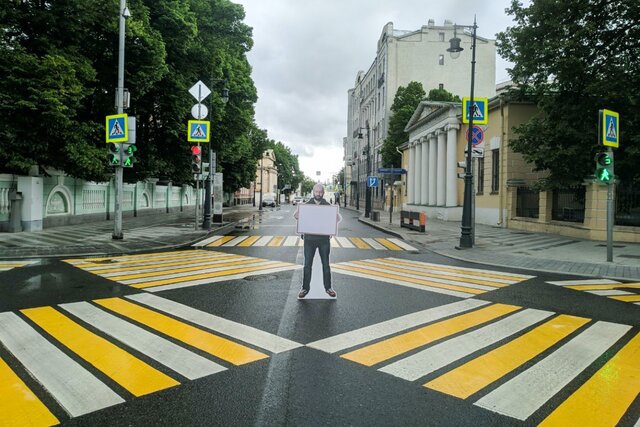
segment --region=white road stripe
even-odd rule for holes
[[[218,235],[208,238],[203,240],[192,245],[195,247],[203,247],[218,240],[222,238],[224,236]]]
[[[424,324],[428,323],[463,312],[481,307],[490,303],[489,302],[471,299],[467,299],[442,306],[436,307],[413,313],[369,326],[320,340],[307,344],[307,346],[316,349],[330,353],[334,353],[381,338]]]
[[[214,374],[226,370],[226,368],[165,339],[104,311],[86,302],[61,304],[60,307],[87,323],[120,341],[132,348],[144,354],[191,380]]]
[[[530,279],[536,276],[525,275],[514,273],[508,272],[474,268],[451,266],[447,266],[440,264],[431,263],[391,257],[386,259],[400,261],[408,263],[415,264],[419,266],[429,266],[437,268],[441,268],[445,267],[454,269],[460,272],[464,271],[469,272],[473,272],[486,273],[505,276],[516,277],[525,280]]]
[[[82,415],[124,402],[124,400],[93,375],[39,334],[18,316],[13,312],[0,313],[0,341],[25,367],[38,382],[42,384],[60,405],[73,417]]]
[[[555,281],[547,281],[546,283],[558,286],[584,285],[610,284],[616,284],[621,282],[607,279],[583,279],[581,280],[577,280]]]
[[[374,249],[379,250],[387,250],[387,248],[372,238],[362,238],[362,240],[366,242],[368,244]]]
[[[268,260],[254,259],[252,263],[250,258],[250,262],[240,265],[217,267],[213,267],[194,271],[190,271],[156,276],[139,278],[135,279],[121,280],[117,281],[120,283],[129,285],[170,279],[187,278],[190,276],[195,276],[203,274],[219,272],[227,270],[231,270],[252,267],[256,267],[265,265],[275,262]]]
[[[355,247],[348,238],[344,237],[335,237],[335,238],[340,244],[343,248],[355,248]]]
[[[213,266],[229,262],[248,260],[253,258],[242,256],[227,257],[229,258],[217,259],[213,258],[191,263],[189,263],[185,260],[184,265],[175,265],[147,268],[142,267],[136,270],[120,271],[107,273],[99,273],[100,277],[111,278],[116,278],[120,276],[126,276],[136,274],[159,272],[191,267],[204,266]],[[137,267],[137,265],[130,265],[130,267]]]
[[[284,240],[283,246],[296,246],[296,245],[298,241],[298,236],[288,236],[285,241]]]
[[[262,247],[266,245],[273,237],[274,236],[263,236],[255,242],[252,246],[255,247]]]
[[[127,296],[127,298],[183,319],[206,328],[259,347],[264,349],[273,353],[279,353],[297,348],[303,345],[256,328],[228,320],[158,296],[144,293]]]
[[[464,298],[469,298],[477,295],[476,294],[453,290],[434,287],[426,285],[421,285],[394,279],[383,277],[372,276],[371,274],[367,274],[338,269],[337,267],[331,270],[334,273],[338,273],[352,276],[366,279],[380,281],[384,282],[417,289],[424,291],[432,292]]]
[[[525,329],[553,315],[552,312],[533,309],[526,309],[476,330],[453,338],[431,347],[379,369],[381,371],[411,381],[418,379],[477,351],[493,344]]]
[[[144,291],[152,292],[153,293],[167,290],[178,289],[193,286],[203,285],[226,281],[241,279],[251,276],[261,275],[297,269],[303,267],[298,265],[292,265],[290,266],[286,266],[237,274],[205,279],[181,282],[173,284],[155,286],[155,287],[144,288]]]
[[[635,293],[614,289],[610,289],[612,290],[591,290],[585,292],[601,296],[611,296],[628,295],[632,295]]]
[[[239,236],[234,239],[222,245],[222,246],[227,247],[231,247],[235,246],[248,238],[250,236]]]
[[[395,275],[399,276],[398,279],[403,277],[424,280],[428,280],[433,282],[481,290],[492,291],[496,289],[496,287],[488,285],[484,285],[453,280],[444,279],[432,277],[427,273],[421,274],[413,274],[410,272],[398,272],[385,269],[384,266],[379,267],[349,262],[343,262],[338,265],[344,266],[355,267],[372,271]],[[486,282],[491,280],[483,278]],[[380,279],[385,280],[385,277]]]
[[[596,360],[629,330],[631,326],[599,321],[590,327],[544,359],[477,401],[475,405],[524,421]]]
[[[398,246],[408,251],[418,251],[418,249],[406,243],[400,239],[396,238],[389,238],[388,240],[392,242]]]

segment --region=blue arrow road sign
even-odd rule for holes
[[[368,176],[367,185],[370,188],[377,188],[378,186],[378,177],[376,176]]]

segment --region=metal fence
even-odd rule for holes
[[[581,185],[580,186],[576,186],[558,189],[554,189],[552,195],[552,219],[554,220],[572,222],[584,222],[586,188]]]
[[[615,225],[633,226],[640,227],[640,188],[632,185],[619,184],[616,187]]]
[[[539,192],[529,187],[518,187],[517,190],[516,217],[539,218]]]

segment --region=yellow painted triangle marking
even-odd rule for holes
[[[237,246],[242,247],[248,247],[252,245],[263,236],[249,236],[249,237],[237,245]]]
[[[640,295],[622,295],[618,296],[610,296],[609,298],[625,302],[640,302]]]
[[[375,238],[376,242],[377,241],[388,249],[398,251],[402,251],[403,249],[399,246],[385,238]]]
[[[65,346],[137,397],[179,385],[178,382],[117,346],[81,326],[51,307],[42,307],[21,310],[22,313]]]
[[[130,271],[145,270],[165,267],[191,265],[189,264],[197,263],[201,265],[207,265],[214,262],[235,258],[239,258],[240,256],[233,254],[225,254],[227,255],[215,256],[192,257],[175,261],[169,259],[169,262],[165,262],[150,264],[142,264],[140,263],[126,267],[97,270],[87,270],[91,273],[100,275],[103,274],[116,273]],[[187,263],[187,260],[192,262]]]
[[[192,266],[168,270],[156,271],[120,276],[108,277],[109,279],[119,281],[131,280],[140,278],[160,276],[164,276],[179,273],[193,271],[198,271],[210,268],[218,268],[248,264],[252,264],[261,260],[254,258],[240,257],[236,256],[237,261],[231,261],[220,263],[212,263],[205,265]]]
[[[49,426],[59,424],[59,421],[27,386],[4,361],[0,358],[0,420],[3,425],[12,426]]]
[[[371,249],[371,247],[360,238],[356,237],[348,237],[350,240],[357,248],[362,249]]]
[[[622,417],[640,393],[640,333],[634,337],[616,354],[576,391],[570,396],[543,421],[539,426],[612,426],[617,425]]]
[[[351,263],[387,269],[387,270],[420,275],[426,278],[432,278],[445,279],[445,280],[483,285],[499,288],[508,286],[507,284],[484,280],[444,275],[431,272],[427,272],[409,271],[400,267],[383,266],[370,263],[366,261],[351,261]]]
[[[336,269],[357,272],[377,277],[383,277],[415,284],[418,284],[427,286],[464,292],[479,295],[488,291],[473,288],[469,288],[461,286],[440,283],[427,280],[413,278],[375,271],[372,271],[368,269],[348,266],[338,264],[334,264],[332,267]]]
[[[267,245],[267,246],[272,247],[277,247],[281,246],[284,240],[285,240],[285,236],[274,236],[271,240]]]
[[[235,365],[241,365],[263,359],[268,358],[268,355],[196,327],[175,319],[166,315],[119,298],[94,299],[94,302],[114,312],[127,317],[166,335]]]
[[[561,315],[539,326],[523,335],[487,353],[482,355],[447,373],[423,385],[424,386],[459,398],[465,399],[501,378],[540,354],[574,332],[591,320],[589,319],[566,315]]]
[[[246,273],[257,271],[266,270],[274,268],[289,266],[293,266],[293,264],[281,262],[273,262],[271,263],[253,267],[246,267],[238,269],[232,269],[208,273],[161,280],[129,285],[132,287],[142,289],[168,284],[178,283],[211,278],[235,275],[235,274]]]
[[[640,289],[640,283],[619,283],[615,284],[595,284],[579,285],[575,285],[563,286],[565,288],[582,291],[597,290],[607,290],[623,288]]]
[[[425,326],[420,328],[367,346],[345,354],[340,357],[367,366],[372,366],[428,344],[506,315],[520,309],[522,307],[502,304],[492,304],[492,305]]]
[[[222,238],[215,241],[205,246],[210,247],[216,247],[221,246],[226,243],[236,238],[238,236],[223,236]]]
[[[512,276],[505,274],[498,274],[487,272],[477,271],[466,269],[432,265],[428,265],[406,262],[399,260],[394,260],[386,258],[381,258],[377,260],[388,264],[405,265],[427,270],[435,270],[451,272],[455,273],[473,275],[497,279],[510,280],[517,282],[528,280],[527,278]],[[505,284],[504,286],[509,286]]]

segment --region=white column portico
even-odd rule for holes
[[[436,206],[437,172],[436,168],[437,164],[437,144],[436,137],[435,133],[431,133],[428,138],[429,142],[429,171],[428,173],[429,177],[428,181],[429,183],[429,187],[428,196],[429,200],[428,204],[431,206]]]
[[[414,204],[414,182],[415,158],[415,147],[411,142],[409,145],[409,169],[407,175],[407,198],[408,204]]]
[[[414,188],[414,204],[418,205],[421,204],[421,186],[422,188],[421,172],[422,145],[418,139],[415,146],[416,147],[415,158],[415,163]]]
[[[448,124],[445,129],[447,133],[446,177],[446,207],[452,207],[457,205],[457,166],[456,157],[457,135],[457,131],[459,128],[459,124]]]
[[[437,206],[444,206],[446,198],[446,134],[444,130],[440,130],[436,132],[437,136],[437,178],[436,201]]]
[[[420,141],[422,146],[421,167],[421,205],[428,205],[428,156],[429,152],[428,141],[426,137],[422,137]]]

